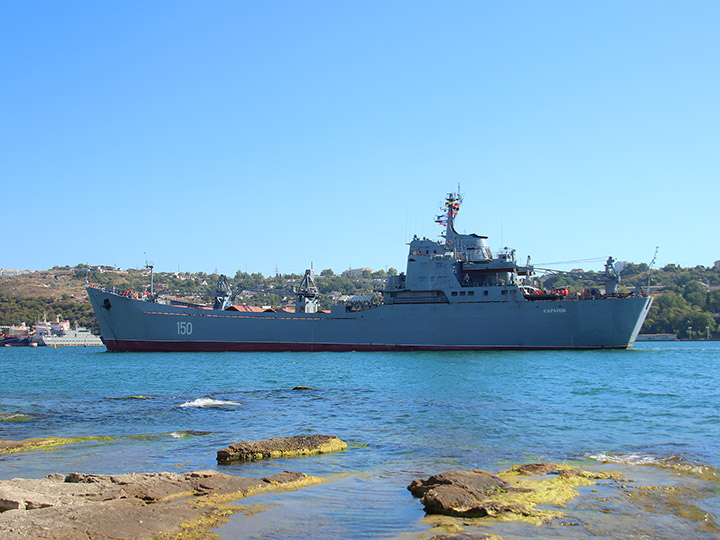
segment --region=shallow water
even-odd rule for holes
[[[58,436],[66,437],[113,436],[109,441],[86,440],[49,451],[0,456],[0,479],[77,471],[99,473],[217,468],[215,452],[235,441],[310,433],[335,434],[351,446],[346,452],[315,457],[223,466],[222,471],[254,478],[290,469],[328,478],[325,483],[291,493],[259,495],[241,502],[253,511],[236,516],[218,531],[226,538],[427,537],[441,530],[453,531],[459,524],[442,522],[443,529],[432,529],[433,519],[424,518],[421,504],[405,489],[412,479],[451,469],[476,467],[498,472],[517,462],[544,461],[576,462],[589,469],[620,470],[638,485],[673,485],[678,497],[648,497],[600,488],[582,490],[570,509],[571,523],[549,529],[556,538],[719,538],[715,517],[720,515],[720,446],[720,342],[638,344],[632,351],[385,353],[106,353],[103,348],[0,348],[0,439]],[[524,524],[472,524],[471,530],[517,538],[548,537],[547,530]],[[292,390],[301,384],[314,390]]]

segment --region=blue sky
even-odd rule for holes
[[[446,192],[460,186],[465,197],[456,228],[487,235],[493,250],[506,245],[539,264],[613,257],[648,263],[659,245],[658,264],[709,265],[720,258],[717,205],[720,198],[720,4],[716,2],[417,2],[32,2],[0,4],[0,224],[4,238],[0,267],[34,269],[82,262],[130,267],[144,265],[145,251],[160,271],[251,272],[301,272],[306,268],[395,267],[403,271],[412,234],[436,238],[441,229],[432,221]],[[598,270],[602,262],[568,264]]]

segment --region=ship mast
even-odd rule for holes
[[[154,266],[154,262],[150,261],[149,263],[146,251],[145,253],[146,263],[145,267],[150,270],[150,279],[151,277],[150,286],[150,297],[153,298],[154,294],[154,272],[153,274]]]
[[[445,202],[442,208],[443,214],[438,215],[435,222],[447,227],[443,234],[445,241],[446,248],[451,249],[455,249],[456,238],[458,235],[454,228],[454,219],[458,212],[463,199],[459,191],[447,193]]]

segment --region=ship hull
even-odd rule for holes
[[[145,302],[91,287],[88,292],[100,325],[102,339],[109,351],[404,351],[427,350],[628,349],[636,339],[651,304],[651,299],[639,297],[586,300],[563,300],[504,302],[471,302],[460,304],[389,304],[353,312],[337,307],[330,313],[304,314],[272,312],[251,313],[193,308]]]

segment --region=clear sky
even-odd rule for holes
[[[0,3],[0,225],[3,238],[0,267],[30,269],[85,263],[136,267],[145,264],[145,251],[160,271],[253,272],[301,273],[312,261],[315,269],[404,268],[411,235],[437,237],[441,228],[432,221],[446,192],[460,186],[465,198],[456,229],[488,235],[491,248],[515,247],[522,262],[530,254],[534,263],[555,263],[608,257],[648,263],[659,245],[658,264],[709,265],[720,258],[718,215],[720,192],[720,3],[643,1],[265,2],[88,2],[55,0]],[[599,270],[601,261],[568,265]]]

